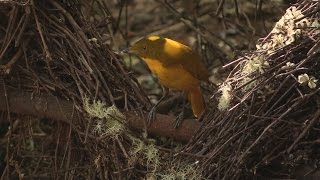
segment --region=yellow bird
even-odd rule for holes
[[[208,81],[209,74],[207,69],[201,60],[200,56],[189,47],[176,41],[170,39],[157,36],[148,36],[134,43],[129,50],[133,53],[141,57],[146,63],[151,71],[158,79],[160,84],[167,88],[184,91],[187,95],[188,99],[191,104],[193,113],[195,117],[199,117],[205,109],[205,104],[202,93],[200,89],[200,81]],[[164,94],[153,109],[153,111],[165,96],[167,91],[165,90]]]

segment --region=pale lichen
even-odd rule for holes
[[[293,43],[299,37],[306,34],[304,27],[319,26],[317,19],[313,21],[309,18],[305,17],[300,10],[293,6],[287,9],[286,12],[282,17],[275,25],[273,29],[265,40],[258,42],[256,46],[258,54],[254,54],[248,57],[242,61],[243,65],[240,71],[240,82],[236,84],[239,86],[243,86],[242,91],[244,92],[251,89],[260,83],[261,79],[257,79],[253,80],[253,78],[260,74],[263,74],[268,67],[270,66],[267,60],[270,55],[274,54],[277,49],[282,48]],[[295,66],[292,64],[287,64],[286,67],[281,68],[289,68],[289,66]],[[313,81],[309,83],[312,88],[314,85]]]
[[[198,169],[197,167],[197,163],[191,163],[193,164],[181,165],[174,167],[176,166],[174,166],[169,169],[165,173],[160,175],[161,180],[173,180],[177,179],[182,180],[197,180],[202,178],[201,174]]]
[[[313,76],[309,76],[309,75],[305,73],[300,75],[299,75],[297,79],[297,82],[302,85],[308,85],[309,88],[313,89],[317,87],[317,82],[318,80]]]
[[[219,99],[218,108],[218,109],[222,111],[227,109],[229,108],[232,97],[231,93],[232,87],[230,84],[224,84],[220,87],[221,95]]]
[[[94,100],[91,104],[89,98],[84,98],[83,102],[84,108],[90,118],[93,122],[92,124],[93,124],[92,132],[100,136],[110,135],[114,137],[115,137],[121,134],[125,129],[125,116],[113,105],[109,107],[107,107],[104,103],[99,100]]]
[[[273,29],[270,33],[270,41],[265,41],[256,45],[257,50],[266,51],[267,51],[267,54],[271,54],[275,49],[281,48],[292,43],[305,32],[301,29],[303,29],[303,27],[310,27],[313,23],[315,27],[316,26],[316,22],[309,19],[305,17],[305,19],[301,11],[296,8],[297,7],[292,6],[286,10],[286,12],[282,17],[275,25]]]

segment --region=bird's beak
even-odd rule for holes
[[[134,50],[133,52],[131,47],[124,49],[119,52],[129,54],[134,54]]]
[[[119,52],[129,54],[130,52],[129,48],[127,48],[122,50]]]

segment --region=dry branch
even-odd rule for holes
[[[42,118],[48,118],[54,120],[62,121],[69,124],[80,121],[83,117],[82,113],[78,111],[71,101],[67,101],[50,95],[40,94],[42,95],[36,95],[29,92],[22,92],[17,90],[7,89],[6,92],[4,87],[0,87],[0,111],[6,111],[10,110],[11,113],[30,115]],[[158,136],[171,137],[176,140],[185,142],[191,139],[192,135],[197,131],[200,126],[199,122],[192,119],[186,119],[182,122],[180,127],[176,129],[174,128],[175,118],[167,115],[157,114],[157,118],[154,122],[149,125],[147,129],[149,134],[154,136]],[[124,112],[129,127],[140,131],[144,130],[145,118],[140,116],[138,112],[132,111]],[[9,106],[9,109],[6,107]]]

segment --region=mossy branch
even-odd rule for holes
[[[65,122],[71,124],[83,118],[82,113],[74,106],[72,101],[63,100],[51,95],[45,94],[39,95],[35,95],[30,92],[22,92],[17,90],[7,89],[5,92],[3,88],[0,88],[0,111],[7,111],[13,113],[24,114],[31,115],[39,117],[45,117],[53,120],[57,120]],[[184,120],[179,128],[175,129],[173,125],[175,121],[175,117],[169,116],[167,115],[157,114],[157,120],[150,124],[147,129],[150,135],[159,136],[171,137],[179,141],[186,141],[190,140],[193,135],[198,129],[200,127],[200,123],[194,120],[190,119]],[[126,115],[126,120],[130,128],[137,130],[144,130],[144,120],[146,116],[144,117],[139,116],[137,112],[131,111],[121,112]],[[7,106],[9,106],[9,111],[7,107]]]

